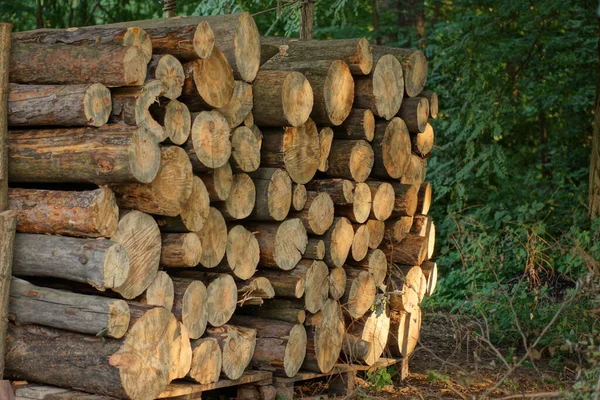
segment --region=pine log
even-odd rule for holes
[[[334,205],[329,195],[324,192],[319,192],[307,191],[307,202],[303,210],[289,213],[291,218],[297,218],[301,220],[306,230],[309,234],[322,235],[330,228],[334,220]]]
[[[335,205],[343,206],[352,205],[354,201],[354,194],[355,186],[353,182],[346,179],[335,178],[331,179],[319,179],[311,180],[306,186],[307,189],[317,192],[327,192]]]
[[[162,232],[176,233],[195,232],[200,232],[203,228],[208,216],[210,208],[210,201],[208,192],[204,183],[198,176],[192,176],[192,190],[190,196],[183,206],[181,211],[177,217],[169,217],[163,216],[157,217],[157,222]]]
[[[197,233],[202,245],[202,255],[200,262],[204,268],[212,268],[218,265],[225,255],[227,242],[227,225],[221,213],[216,209],[211,207],[206,221],[201,231]]]
[[[385,240],[394,243],[398,243],[405,239],[407,235],[410,231],[413,224],[413,216],[401,216],[395,219],[386,221],[385,224]]]
[[[9,209],[16,211],[18,232],[52,234],[82,237],[109,237],[115,234],[118,221],[118,209],[114,195],[110,189],[104,187],[91,191],[63,191],[9,188]]]
[[[344,122],[338,127],[334,128],[334,135],[336,139],[347,139],[372,141],[374,137],[375,125],[375,119],[373,113],[370,109],[353,108]]]
[[[420,266],[424,276],[427,279],[425,295],[430,296],[435,292],[435,290],[437,283],[438,271],[437,267],[437,263],[430,261],[425,261]]]
[[[403,300],[403,304],[407,303],[409,307],[404,307],[404,311],[411,312],[422,301],[426,287],[426,279],[424,280],[424,276],[419,265],[407,265],[395,264],[390,269],[388,287],[392,288],[395,290],[402,290],[408,293],[404,294],[408,299]],[[403,309],[398,306],[399,311]],[[389,304],[392,304],[391,299]]]
[[[231,325],[225,325],[220,327],[212,327],[207,329],[207,337],[215,338],[218,342],[222,352],[222,371],[225,376],[232,380],[239,379],[243,374],[245,369],[248,367],[253,356],[256,343],[256,330],[254,329]]]
[[[144,292],[138,299],[139,302],[151,306],[155,306],[162,307],[170,311],[172,310],[174,301],[174,285],[170,276],[165,271],[159,271],[152,282]]]
[[[164,127],[165,138],[168,138],[171,143],[178,145],[182,145],[188,140],[191,133],[191,115],[187,106],[184,104],[176,100],[171,100],[165,106],[155,104],[150,107],[150,112],[153,117],[160,125]]]
[[[336,217],[331,227],[326,233],[323,239],[326,246],[326,252],[324,260],[329,266],[342,267],[346,260],[350,251],[353,241],[354,231],[350,222],[346,217]]]
[[[413,219],[412,224],[410,228],[410,233],[423,237],[427,237],[431,228],[433,221],[431,217],[426,215],[415,215]]]
[[[362,260],[367,256],[369,240],[369,231],[366,224],[353,224],[354,232],[354,236],[352,245],[351,250],[352,259],[358,261]]]
[[[232,148],[231,153],[231,163],[234,168],[243,172],[251,172],[257,170],[260,164],[260,145],[258,139],[252,130],[247,127],[243,126],[234,129],[231,135],[231,144]]]
[[[373,142],[374,161],[372,177],[381,179],[398,178],[405,174],[409,164],[411,154],[410,135],[404,121],[398,117],[394,117],[390,122],[381,121],[376,124],[375,135]]]
[[[351,206],[347,205],[343,205],[336,207],[336,215],[345,217],[355,223],[363,223],[368,219],[372,209],[372,193],[368,183],[362,182],[355,185],[352,196],[353,201]]]
[[[163,96],[171,100],[177,99],[182,93],[182,89],[185,78],[183,67],[180,61],[170,54],[156,54],[150,59],[147,72],[147,79],[154,79],[162,81],[164,91]]]
[[[302,257],[305,251],[308,240],[306,231],[300,219],[289,219],[277,224],[263,223],[248,223],[244,226],[254,233],[259,243],[260,251],[260,261],[259,265],[262,267],[277,268],[287,271],[295,267]]]
[[[391,322],[389,312],[387,311],[384,303],[381,308],[371,312],[368,317],[358,320],[352,321],[348,326],[347,331],[351,334],[369,343],[370,343],[369,350],[366,355],[364,355],[357,360],[367,365],[372,365],[376,363],[385,351],[389,335]]]
[[[233,278],[227,274],[208,274],[204,281],[207,286],[208,301],[207,308],[208,323],[212,326],[216,327],[221,326],[228,322],[236,309],[237,301],[237,287]]]
[[[323,240],[315,238],[309,238],[308,240],[306,249],[303,255],[303,258],[317,260],[323,260],[326,251],[325,244]]]
[[[158,80],[152,80],[142,86],[115,88],[111,90],[112,104],[112,111],[109,120],[112,123],[123,123],[129,125],[139,126],[145,129],[153,135],[158,142],[162,142],[168,137],[165,128],[158,122],[154,118],[150,111],[150,106],[157,102],[164,90],[162,82]]]
[[[339,357],[343,343],[343,336],[345,332],[345,325],[341,305],[336,301],[329,298],[319,313],[311,315],[306,322],[307,328],[307,344],[305,360],[301,368],[310,371],[326,373],[330,372],[333,368]]]
[[[412,151],[422,157],[426,157],[431,151],[433,147],[434,143],[434,131],[432,126],[428,122],[423,133],[415,134],[411,135]]]
[[[304,296],[306,287],[306,274],[308,267],[300,268],[295,268],[284,273],[274,270],[261,270],[256,273],[255,277],[269,280],[277,298],[300,299]]]
[[[252,277],[252,278],[242,282],[236,282],[238,289],[238,306],[242,307],[246,305],[261,305],[264,303],[263,299],[272,299],[275,295],[275,290],[271,283],[267,278],[261,277]]]
[[[256,189],[254,183],[248,174],[244,173],[233,174],[231,194],[223,203],[218,203],[215,206],[222,214],[225,219],[229,221],[243,219],[249,216],[254,208],[256,197]]]
[[[173,313],[177,318],[185,327],[191,339],[196,339],[203,335],[206,329],[208,318],[208,303],[209,301],[207,288],[202,281],[179,278],[172,278],[174,287],[174,292]]]
[[[111,93],[104,85],[95,83],[82,85],[28,85],[10,84],[8,102],[8,125],[13,126],[38,126],[42,125],[59,126],[91,126],[98,127],[107,123],[112,108],[111,101]]]
[[[236,80],[234,84],[234,89],[232,99],[224,106],[217,109],[224,116],[228,123],[230,128],[232,129],[244,123],[245,120],[251,112],[253,108],[253,85],[239,80]],[[254,125],[253,121],[250,125]]]
[[[251,363],[253,367],[263,370],[269,370],[273,371],[275,375],[291,377],[295,376],[303,363],[306,351],[307,340],[306,329],[302,324],[296,324],[274,320],[269,320],[261,319],[245,316],[235,316],[231,319],[233,324],[256,330],[257,339],[253,357]]]
[[[200,384],[206,384],[218,382],[221,371],[223,359],[221,349],[219,346],[219,342],[214,338],[202,338],[191,341],[192,353],[192,357],[191,368],[189,372],[188,377]]]
[[[299,127],[306,123],[313,108],[313,90],[310,83],[303,74],[293,71],[265,70],[261,69],[253,83],[253,107],[252,112],[255,124],[262,126],[286,126]]]
[[[353,364],[366,360],[371,352],[371,343],[368,341],[362,339],[358,336],[353,335],[345,332],[343,341],[343,345],[340,357],[341,359],[349,364]]]
[[[369,231],[369,249],[377,249],[383,240],[385,233],[385,229],[386,223],[382,221],[370,219],[366,223],[367,227]]]
[[[372,148],[369,143],[363,140],[333,140],[330,154],[328,160],[329,168],[325,174],[332,177],[351,179],[357,182],[363,182],[370,176],[374,163],[374,153]]]
[[[351,269],[358,269],[369,272],[373,276],[376,287],[382,287],[386,278],[388,270],[388,264],[384,252],[380,249],[370,249],[366,257],[361,260],[357,260],[349,261],[347,266],[344,267],[349,271]],[[349,274],[353,276],[357,274]]]
[[[261,150],[261,166],[265,167],[280,168],[285,168],[293,181],[300,184],[305,184],[313,178],[318,168],[320,153],[320,147],[318,133],[315,123],[309,118],[306,123],[298,127],[272,128],[263,130],[263,138]]]
[[[120,340],[90,336],[53,329],[27,325],[22,326],[10,324],[7,339],[7,356],[6,361],[7,375],[14,379],[25,380],[83,390],[87,392],[124,399],[144,400],[157,398],[168,384],[170,344],[166,334],[171,313],[161,308],[155,308],[144,314],[131,328],[125,338]]]
[[[410,162],[409,160],[408,166],[405,172],[402,176],[400,180],[401,183],[406,184],[421,185],[425,180],[427,160],[422,158],[418,155],[413,153],[410,157]]]
[[[10,290],[9,318],[20,324],[37,324],[77,332],[100,336],[106,336],[119,339],[124,336],[129,326],[129,307],[125,301],[97,296],[91,296],[73,293],[66,291],[40,287],[18,278],[12,278]]]
[[[79,128],[13,131],[8,135],[9,167],[9,179],[13,182],[64,182],[104,184],[109,183],[140,182],[144,183],[151,182],[157,174],[160,163],[160,153],[159,148],[151,134],[138,127],[118,125],[108,125],[98,128]]]
[[[427,249],[426,260],[430,260],[433,257],[435,249],[436,231],[435,225],[436,224],[432,223],[431,227],[426,237],[427,239]]]
[[[169,268],[180,267],[194,267],[199,263],[202,253],[201,241],[195,233],[162,233],[162,239],[160,263],[163,267]]]
[[[418,192],[418,197],[416,211],[414,211],[418,214],[427,215],[429,211],[431,205],[432,199],[432,188],[430,183],[425,182],[420,185]]]
[[[412,265],[419,265],[427,258],[428,244],[428,239],[414,235],[408,234],[405,239],[398,243],[384,241],[382,249],[386,254],[389,263]]]
[[[293,209],[297,211],[301,211],[305,207],[307,200],[307,191],[305,185],[296,183],[292,183],[292,205]]]
[[[230,130],[224,117],[217,111],[203,111],[196,114],[192,114],[193,123],[192,125],[191,136],[184,145],[192,163],[193,168],[196,173],[206,172],[209,169],[214,169],[222,166],[227,163],[231,154]]]
[[[318,312],[324,305],[329,293],[329,283],[328,279],[329,271],[327,266],[323,261],[308,260],[301,260],[293,270],[287,272],[286,274],[303,279],[304,283],[304,305],[307,311],[314,313]],[[275,279],[269,279],[275,288],[276,295],[279,296],[277,289]]]
[[[158,271],[160,259],[161,247],[161,238],[158,226],[152,217],[139,211],[133,211],[126,213],[122,213],[117,229],[116,233],[111,239],[123,245],[129,258],[130,270],[124,282],[113,289],[126,299],[132,299],[140,295],[153,281]]]
[[[391,354],[396,357],[407,357],[413,352],[417,345],[420,336],[421,320],[421,311],[418,306],[412,313],[401,312],[392,314],[389,334],[388,349]]]
[[[397,113],[400,108],[402,102],[404,89],[404,80],[401,65],[395,57],[391,55],[385,55],[381,56],[373,54],[374,65],[371,73],[367,76],[355,76],[355,93],[354,106],[358,108],[369,109],[377,116],[389,120]]]
[[[341,299],[341,303],[349,316],[355,319],[361,318],[373,305],[376,299],[377,287],[374,277],[370,272],[358,270],[352,270],[346,269],[347,277],[347,284],[345,292]]]
[[[412,216],[418,213],[418,187],[413,185],[409,185],[398,183],[392,183],[395,195],[394,208],[391,217],[394,218],[405,216]]]
[[[419,95],[418,97],[426,98],[428,101],[429,106],[428,113],[428,117],[435,119],[438,117],[438,95],[436,92],[426,91],[422,91]]]
[[[416,97],[410,98],[411,97],[404,99],[401,107],[397,115],[405,122],[410,133],[419,133],[424,132],[428,121],[429,113],[429,104],[427,99],[423,97]]]
[[[329,168],[328,159],[331,149],[334,136],[333,130],[329,127],[324,127],[319,130],[320,152],[320,156],[318,170],[322,172],[326,172]]]
[[[229,230],[227,238],[226,259],[231,272],[237,277],[244,280],[249,279],[255,274],[260,258],[260,251],[259,242],[251,231],[240,225],[237,225]]]
[[[114,45],[104,45],[98,44],[82,46],[74,46],[63,44],[16,43],[11,47],[10,68],[10,79],[12,83],[31,84],[79,84],[100,83],[108,87],[135,86],[142,85],[145,80],[147,69],[147,58],[139,48]],[[24,64],[29,67],[23,69]]]
[[[272,319],[294,323],[304,324],[306,316],[303,303],[296,300],[282,298],[273,301],[269,301],[259,306],[251,306],[239,308],[236,312],[241,315],[255,316],[261,318],[268,319]]]
[[[186,328],[181,322],[177,321],[176,317],[172,315],[170,319],[167,334],[170,343],[169,352],[169,382],[178,379],[184,378],[190,371],[192,359],[192,350],[189,335]]]
[[[329,279],[329,293],[331,298],[335,300],[341,299],[345,292],[347,284],[347,276],[344,268],[340,267],[330,268]]]
[[[393,211],[395,200],[395,193],[392,185],[388,182],[368,181],[365,183],[370,187],[372,196],[372,207],[370,217],[382,221],[387,220],[391,215]]]
[[[214,169],[210,169],[204,172],[202,171],[197,171],[196,166],[192,163],[194,170],[204,183],[209,195],[210,202],[223,201],[225,200],[230,196],[233,179],[232,169],[229,163],[226,163],[222,166]]]
[[[15,235],[14,243],[13,274],[19,276],[55,277],[88,284],[100,290],[118,287],[123,284],[133,271],[131,264],[131,255],[127,254],[125,247],[114,241],[103,239],[98,240],[24,233]]]
[[[292,201],[292,183],[288,173],[285,169],[261,168],[250,175],[253,179],[256,190],[256,203],[249,218],[254,220],[273,221],[283,221],[288,215]],[[304,193],[306,197],[306,191]]]
[[[384,54],[390,54],[396,58],[401,63],[402,67],[404,83],[404,90],[408,97],[416,97],[421,93],[426,84],[428,68],[426,58],[422,51],[418,50],[397,48],[378,46],[373,46],[373,53],[374,57]]]

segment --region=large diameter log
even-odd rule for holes
[[[251,112],[253,108],[253,85],[247,83],[239,80],[236,80],[234,86],[234,90],[233,95],[228,104],[218,109],[228,122],[230,128],[233,128],[243,123],[245,119]]]
[[[126,299],[132,299],[140,295],[153,281],[158,271],[161,251],[161,238],[158,226],[152,217],[139,211],[133,211],[121,216],[116,233],[111,239],[122,244],[126,251],[129,258],[130,270],[124,282],[113,289]]]
[[[193,185],[193,177],[192,166],[185,151],[181,148],[176,146],[168,146],[161,149],[160,167],[157,176],[152,182],[143,184],[133,184],[113,185],[112,188],[115,193],[118,205],[125,209],[135,209],[149,213],[174,217],[180,214],[191,196]]]
[[[166,105],[159,105],[155,104],[150,107],[150,112],[153,117],[164,129],[165,139],[168,138],[170,142],[177,145],[181,145],[187,141],[191,133],[191,115],[187,106],[184,104],[176,100],[171,100]]]
[[[303,302],[299,302],[298,300],[284,299],[278,299],[275,301],[268,301],[259,306],[251,306],[239,308],[236,312],[241,315],[255,316],[261,318],[268,319],[272,319],[289,322],[294,324],[298,323],[303,324],[306,318],[306,313]]]
[[[187,377],[201,384],[207,384],[217,382],[221,373],[222,365],[222,353],[218,341],[214,338],[203,338],[191,341],[192,353],[192,358],[191,367]]]
[[[395,219],[386,221],[385,224],[385,237],[386,241],[398,243],[405,239],[407,235],[410,231],[413,224],[413,216],[401,216]]]
[[[385,254],[381,249],[368,250],[368,256],[358,261],[349,261],[348,265],[344,268],[359,269],[369,272],[373,276],[376,287],[382,287],[388,272],[388,265]]]
[[[425,295],[430,296],[434,293],[437,283],[438,272],[437,263],[430,261],[426,261],[421,264],[421,269],[424,275],[427,280]]]
[[[329,127],[324,127],[319,130],[320,150],[320,159],[319,163],[318,170],[322,172],[326,172],[329,167],[328,162],[328,158],[330,153],[333,140],[334,136],[333,130]]]
[[[129,308],[126,301],[97,296],[91,296],[73,293],[66,291],[40,287],[18,278],[12,278],[10,289],[9,318],[20,324],[37,324],[87,334],[117,338],[124,336],[129,326]]]
[[[435,92],[428,91],[424,91],[420,93],[418,97],[426,98],[428,100],[429,108],[428,113],[428,117],[435,119],[438,117],[438,94]]]
[[[234,380],[240,378],[245,370],[249,365],[253,355],[256,343],[256,330],[254,329],[230,325],[226,325],[219,327],[212,327],[207,329],[207,337],[215,338],[218,342],[222,352],[222,372],[228,378]]]
[[[256,191],[254,183],[248,174],[242,173],[233,175],[233,179],[231,193],[229,197],[223,203],[219,203],[216,207],[220,210],[226,220],[236,220],[243,219],[249,216],[254,208],[256,197]]]
[[[385,233],[385,222],[373,219],[369,219],[366,223],[367,227],[369,231],[369,245],[368,245],[370,249],[377,249],[383,240]]]
[[[360,261],[364,259],[367,255],[369,248],[369,231],[366,224],[354,224],[354,231],[355,229],[354,236],[351,251],[352,259],[356,261]]]
[[[416,154],[411,154],[409,163],[407,168],[405,172],[401,178],[401,183],[406,184],[420,185],[424,182],[426,173],[427,160],[422,158]]]
[[[253,179],[256,190],[256,203],[249,218],[254,220],[281,221],[287,217],[292,203],[292,184],[291,179],[285,169],[262,168],[250,174]]]
[[[390,330],[390,317],[389,313],[386,309],[385,304],[379,306],[384,309],[372,311],[366,319],[352,321],[348,326],[348,332],[371,344],[370,345],[367,353],[363,355],[358,360],[367,365],[372,365],[377,362],[385,350],[388,342],[388,338]]]
[[[174,301],[174,285],[172,280],[168,274],[163,271],[159,271],[152,282],[140,297],[139,302],[146,305],[162,307],[170,311],[172,310]]]
[[[317,192],[324,192],[328,193],[334,204],[337,205],[344,206],[353,204],[354,200],[354,192],[355,186],[353,182],[346,179],[335,178],[333,179],[321,179],[311,180],[306,186],[307,189]]]
[[[174,292],[173,313],[186,329],[191,339],[196,339],[203,335],[206,329],[208,318],[208,292],[206,287],[202,281],[177,278],[173,278]]]
[[[375,119],[372,111],[368,109],[353,108],[344,122],[338,127],[334,128],[334,135],[336,139],[347,139],[372,141],[374,136],[375,124]]]
[[[168,383],[170,344],[166,334],[170,313],[162,308],[155,308],[145,313],[132,327],[125,338],[120,340],[90,336],[53,329],[27,325],[21,326],[10,324],[7,339],[7,375],[15,379],[26,380],[69,388],[75,388],[89,392],[123,399],[146,400],[157,398],[166,387]]]
[[[25,233],[57,234],[61,235],[83,237],[110,237],[116,232],[119,212],[113,192],[105,187],[90,191],[63,191],[9,188],[9,209],[15,210],[17,217],[17,231]]]
[[[260,305],[264,304],[264,299],[272,299],[275,295],[275,291],[271,283],[267,278],[261,277],[253,277],[253,278],[240,282],[236,282],[238,289],[238,306],[243,307],[246,305]]]
[[[279,224],[259,223],[250,223],[245,224],[246,228],[254,233],[259,243],[260,251],[260,266],[285,270],[290,270],[295,267],[302,257],[307,245],[308,239],[306,231],[300,219],[295,218],[286,220]]]
[[[305,360],[301,368],[311,371],[326,373],[332,370],[339,357],[343,343],[343,338],[345,331],[345,325],[341,305],[336,301],[329,298],[320,312],[311,316],[307,322],[307,335],[308,339]]]
[[[305,185],[301,184],[293,183],[292,192],[292,206],[294,210],[299,211],[303,209],[306,204],[307,200],[307,191]]]
[[[162,81],[164,91],[163,96],[171,100],[177,99],[181,94],[185,76],[182,64],[177,58],[169,54],[157,54],[152,57],[148,65],[147,79],[154,79]]]
[[[324,260],[329,266],[342,267],[344,264],[350,252],[353,241],[354,231],[352,225],[348,219],[344,217],[338,217],[327,232],[324,237],[326,252]]]
[[[309,82],[301,72],[282,70],[261,70],[253,83],[253,111],[254,123],[260,126],[286,126],[299,127],[307,121],[313,108],[313,90]]]
[[[160,265],[168,268],[179,267],[194,267],[199,263],[202,253],[201,241],[195,233],[162,233],[162,239]]]
[[[348,275],[346,291],[342,297],[341,302],[349,316],[355,319],[361,318],[373,305],[376,299],[377,287],[374,277],[370,272],[364,271],[355,271],[347,269],[345,270]],[[359,272],[356,274],[349,274],[352,272]]]
[[[426,182],[421,184],[418,190],[418,197],[416,209],[416,213],[424,215],[428,214],[431,205],[432,199],[432,188],[430,183]]]
[[[233,173],[230,164],[226,162],[223,166],[213,169],[208,169],[207,171],[197,170],[197,165],[192,164],[194,170],[203,181],[208,192],[209,198],[211,202],[224,201],[230,196],[233,179]]]
[[[346,289],[347,283],[347,276],[344,268],[340,267],[330,268],[329,281],[329,293],[331,298],[335,300],[339,300],[344,294]]]
[[[252,172],[258,169],[260,162],[260,153],[261,143],[250,128],[244,126],[236,128],[232,133],[231,138],[232,151],[231,154],[231,161],[234,168],[244,172]]]
[[[315,192],[309,191],[307,194],[307,202],[303,210],[290,213],[290,217],[297,218],[301,220],[306,230],[309,234],[320,235],[324,234],[331,226],[334,220],[334,204],[329,195],[324,192]]]
[[[390,331],[389,336],[388,349],[393,356],[398,357],[406,357],[412,353],[416,347],[420,336],[421,320],[421,311],[418,306],[413,312],[409,313],[403,312],[397,313],[393,313],[391,319]]]
[[[299,370],[304,360],[306,349],[307,339],[306,330],[304,325],[274,320],[268,320],[244,316],[235,316],[231,319],[233,324],[253,329],[257,332],[257,342],[252,360],[251,365],[260,369],[272,370],[277,375],[283,375],[289,377],[294,377]]]
[[[423,157],[427,156],[431,151],[433,147],[434,143],[434,131],[432,126],[428,123],[425,128],[424,132],[416,134],[411,135],[412,151],[417,154]]]
[[[218,265],[225,255],[227,243],[227,226],[225,220],[219,210],[211,207],[206,221],[201,231],[197,233],[202,245],[202,255],[200,262],[204,268],[212,268]]]
[[[386,182],[368,181],[365,183],[370,187],[372,195],[372,207],[370,217],[381,221],[385,221],[392,215],[395,199],[395,193],[392,185]]]
[[[317,260],[323,260],[326,250],[324,241],[320,239],[314,238],[309,238],[305,252],[303,255],[303,258]]]
[[[203,111],[196,114],[192,114],[193,121],[191,135],[185,146],[192,163],[195,173],[205,172],[209,169],[215,169],[220,167],[227,163],[231,154],[230,130],[226,120],[218,111]]]
[[[372,193],[369,185],[364,182],[355,184],[352,196],[353,201],[351,205],[343,205],[336,207],[336,215],[345,217],[355,223],[362,224],[368,219],[372,209]]]
[[[424,132],[428,121],[429,113],[429,104],[427,99],[422,97],[405,98],[397,115],[405,122],[410,133],[419,133]]]
[[[65,182],[102,184],[111,183],[138,182],[147,183],[154,179],[158,171],[160,163],[160,150],[154,138],[146,131],[138,127],[119,125],[107,125],[97,128],[80,128],[13,131],[8,135],[9,167],[9,179],[13,182]]]
[[[400,62],[393,55],[374,55],[374,66],[371,72],[368,76],[359,76],[355,77],[355,93],[354,106],[358,108],[369,109],[377,116],[389,120],[397,113],[400,108],[402,102],[404,89],[404,82],[402,70]]]
[[[39,126],[43,125],[58,126],[93,126],[98,127],[107,123],[112,108],[110,91],[102,84],[95,83],[82,85],[27,85],[11,84],[9,88],[8,107],[8,126]]]
[[[428,250],[428,242],[427,238],[409,234],[402,242],[398,243],[384,241],[382,249],[386,254],[389,263],[409,265],[419,265],[426,259]]]
[[[127,47],[116,45],[98,45],[72,46],[65,44],[18,43],[11,47],[10,72],[10,80],[15,83],[30,84],[77,84],[100,83],[108,87],[137,86],[143,84],[147,71],[147,60],[143,52],[138,47]],[[25,64],[29,68],[22,68]]]
[[[408,97],[416,97],[421,93],[426,84],[428,67],[426,58],[421,50],[395,48],[379,46],[374,46],[373,51],[374,57],[383,54],[390,54],[396,58],[401,63],[404,82],[404,90]]]
[[[364,182],[369,176],[374,165],[374,153],[372,148],[367,141],[360,140],[334,140],[333,142],[328,160],[329,168],[326,173],[330,177],[351,179],[357,182]]]
[[[419,211],[418,206],[418,187],[413,185],[409,185],[398,183],[392,183],[395,195],[394,207],[392,213],[392,217],[395,218],[405,216],[413,216]]]
[[[103,239],[97,240],[35,234],[16,234],[14,243],[13,274],[17,276],[55,277],[88,284],[100,290],[117,287],[123,284],[132,272],[131,265],[131,259],[128,255],[124,246],[113,241]]]
[[[376,178],[385,179],[393,178],[394,179],[400,178],[405,172],[410,161],[411,151],[411,138],[405,123],[402,119],[395,117],[390,122],[381,121],[376,124],[375,135],[373,142],[374,162],[372,176]]]
[[[158,217],[157,222],[162,232],[178,233],[193,232],[199,232],[203,229],[204,224],[208,217],[210,206],[210,201],[208,192],[204,183],[198,176],[193,176],[192,188],[191,195],[185,203],[179,215],[175,217]]]
[[[310,118],[304,124],[298,127],[273,128],[263,130],[263,138],[261,150],[261,166],[276,168],[285,168],[293,181],[300,184],[305,184],[311,180],[317,171],[320,157],[320,146],[318,132],[316,125]]]
[[[254,234],[241,225],[237,225],[229,230],[227,237],[226,257],[227,263],[232,273],[237,277],[244,280],[249,279],[254,275],[258,265],[260,257],[260,250],[259,243]]]

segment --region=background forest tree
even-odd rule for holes
[[[437,261],[443,277],[437,294],[429,299],[429,308],[483,318],[489,326],[492,341],[523,351],[548,323],[553,322],[536,347],[563,349],[554,356],[557,360],[588,354],[590,343],[597,348],[598,333],[596,329],[600,265],[600,219],[588,219],[588,179],[597,80],[599,76],[597,2],[589,0],[502,1],[497,0],[316,0],[315,38],[321,39],[365,36],[374,43],[422,48],[429,60],[430,76],[427,87],[439,93],[441,117],[435,121],[436,147],[429,161],[428,176],[435,189],[434,218],[438,225]],[[16,30],[89,25],[162,16],[162,5],[154,0],[23,0],[0,2],[0,19],[14,22]],[[263,35],[298,36],[300,1],[272,0],[177,0],[179,15],[228,13],[243,10],[253,13]],[[589,369],[579,388],[596,388],[597,370]],[[590,357],[584,367],[595,367],[595,357]]]

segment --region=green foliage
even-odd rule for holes
[[[369,383],[371,389],[375,391],[380,391],[387,386],[393,384],[393,377],[398,373],[394,366],[384,368],[371,372],[367,372],[366,376]]]

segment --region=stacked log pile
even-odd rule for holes
[[[436,289],[437,267],[432,260],[436,229],[428,214],[432,189],[424,177],[434,134],[428,119],[437,117],[437,94],[424,91],[428,67],[421,51],[368,45],[365,39],[311,41],[261,37],[250,14],[241,14],[204,17],[184,17],[61,30],[38,30],[14,34],[9,103],[9,205],[18,215],[11,293],[6,370],[8,376],[113,397],[145,400],[157,398],[173,380],[184,379],[202,384],[241,377],[247,368],[263,369],[292,378],[300,369],[327,373],[339,362],[374,363],[385,354],[406,358],[417,344],[421,318],[419,303]]]

